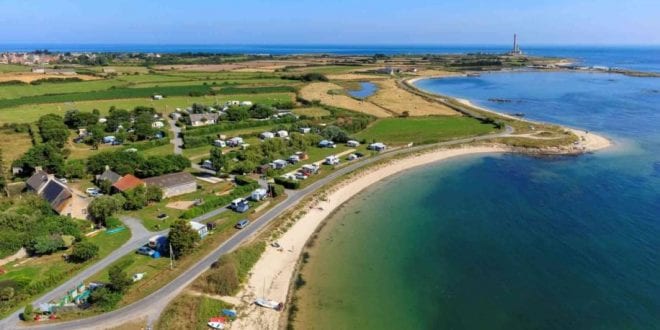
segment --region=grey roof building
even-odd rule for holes
[[[180,195],[195,192],[197,188],[196,178],[188,172],[178,172],[144,179],[144,181],[148,186],[152,185],[160,187],[163,192],[163,197],[166,198]]]

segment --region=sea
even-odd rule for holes
[[[308,252],[295,302],[294,329],[660,329],[660,79],[630,77],[616,74],[577,72],[526,72],[487,73],[477,77],[461,77],[421,80],[416,86],[430,92],[468,99],[481,106],[508,113],[524,113],[526,118],[579,128],[607,136],[615,142],[613,148],[579,156],[536,157],[512,154],[491,154],[466,156],[407,171],[387,178],[353,198],[328,219]],[[660,67],[660,56],[649,56],[648,50],[621,49],[580,51],[583,62],[651,71]],[[564,48],[547,54],[564,57]]]
[[[55,52],[132,52],[155,53],[182,53],[186,52],[199,53],[234,54],[277,55],[317,54],[354,55],[367,55],[382,54],[387,55],[404,54],[413,55],[436,54],[493,53],[505,53],[511,49],[511,45],[331,45],[327,44],[287,45],[280,44],[276,45],[263,44],[259,45],[216,44],[206,45],[184,44],[50,44],[46,43],[4,44],[0,42],[0,52],[14,51],[23,52],[38,50],[47,50]],[[587,46],[569,45],[565,46],[549,45],[535,45],[527,47],[522,44],[522,49],[525,54],[537,56],[553,56],[572,59],[575,63],[588,66],[602,66],[644,71],[660,72],[660,46]]]

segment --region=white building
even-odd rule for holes
[[[386,150],[387,146],[384,144],[380,142],[376,142],[378,143],[373,143],[368,146],[368,147],[369,150],[380,151],[378,152]]]
[[[193,230],[195,230],[199,235],[201,239],[205,238],[208,234],[208,230],[207,226],[201,223],[193,221],[190,221],[189,223]]]
[[[252,192],[250,198],[254,201],[260,201],[266,198],[267,196],[267,189],[263,188],[258,188]]]
[[[162,128],[164,127],[164,123],[160,121],[154,121],[151,126],[153,127],[151,128]]]
[[[285,130],[279,130],[281,131],[277,131],[277,136],[283,138],[288,137],[288,132]]]
[[[324,164],[329,165],[336,165],[340,163],[340,161],[338,157],[334,155],[333,155],[326,157],[324,161]]]

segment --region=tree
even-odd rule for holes
[[[138,141],[139,140],[145,140],[150,138],[154,136],[156,130],[152,127],[153,119],[153,114],[146,112],[141,112],[135,119],[133,126],[134,133]]]
[[[26,321],[30,321],[33,320],[34,317],[34,313],[32,305],[28,303],[24,308],[24,310],[22,314],[22,319]]]
[[[228,120],[233,121],[243,121],[249,118],[249,113],[247,109],[243,107],[232,107],[227,110],[227,116]]]
[[[99,252],[99,247],[93,243],[86,241],[81,242],[77,243],[73,246],[73,250],[70,256],[77,262],[83,262],[94,258],[98,256]]]
[[[64,176],[68,178],[83,178],[85,174],[85,165],[84,161],[80,160],[70,160],[65,163],[64,168]]]
[[[256,104],[250,108],[249,113],[250,117],[259,119],[263,119],[271,117],[275,112],[274,108],[270,106],[261,104]]]
[[[162,200],[163,198],[163,192],[161,188],[157,186],[153,185],[149,185],[146,189],[146,198],[148,202],[158,202]]]
[[[224,155],[221,149],[220,148],[216,148],[214,147],[210,152],[210,160],[212,164],[213,168],[219,171],[226,168],[229,161],[230,160],[228,156]]]
[[[341,143],[348,141],[349,139],[348,133],[342,129],[336,126],[327,126],[321,133],[322,136],[327,139],[330,140]]]
[[[44,235],[35,237],[27,248],[31,253],[39,255],[50,254],[59,250],[65,247],[65,244],[61,236],[62,235]]]
[[[123,207],[127,210],[138,210],[142,208],[147,205],[146,188],[143,186],[139,186],[123,193],[126,200]]]
[[[60,175],[64,173],[65,159],[64,153],[54,143],[43,143],[32,147],[19,159],[14,162],[13,166],[19,167],[23,168],[25,174],[28,175],[34,172],[34,170],[37,166],[41,166],[46,172]]]
[[[168,237],[176,258],[189,254],[195,248],[196,244],[200,239],[199,235],[190,225],[189,221],[183,219],[179,219],[174,222],[170,229]]]
[[[111,107],[109,111],[109,115],[105,118],[107,119],[106,124],[106,131],[111,132],[116,132],[120,125],[125,128],[130,124],[131,118],[131,114],[129,111],[122,109],[118,109]]]
[[[82,112],[75,110],[68,110],[65,114],[63,121],[66,126],[71,129],[76,129],[93,125],[97,123],[99,118],[98,110],[96,113],[92,112]]]
[[[94,221],[100,223],[104,223],[107,218],[111,216],[115,213],[122,209],[123,206],[126,201],[123,196],[119,195],[109,196],[106,195],[95,198],[89,205],[88,208],[88,212]]]
[[[39,129],[39,132],[42,138],[43,142],[52,142],[57,146],[61,148],[65,145],[68,139],[69,131],[66,125],[65,125],[61,116],[53,114],[48,114],[39,118],[37,125]]]
[[[114,265],[109,269],[108,273],[110,285],[110,288],[115,292],[123,293],[133,282],[132,280],[122,267],[118,265]]]

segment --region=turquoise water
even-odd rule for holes
[[[298,328],[424,329],[660,329],[660,92],[660,79],[634,78],[617,75],[574,73],[507,73],[482,75],[478,78],[456,78],[421,81],[418,86],[430,91],[471,99],[483,105],[507,112],[524,112],[529,118],[572,125],[603,133],[613,138],[617,144],[612,150],[575,157],[536,158],[518,155],[494,155],[465,157],[403,173],[371,188],[355,198],[330,219],[321,234],[303,271],[307,283],[300,292]],[[491,103],[488,98],[507,98],[512,103]]]
[[[377,85],[371,82],[360,82],[359,85],[360,85],[360,89],[354,90],[348,90],[348,94],[353,97],[356,98],[360,99],[364,99],[374,94],[377,90]]]

